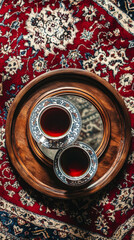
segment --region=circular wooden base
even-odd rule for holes
[[[130,130],[130,122],[128,112],[122,99],[115,89],[109,84],[107,82],[96,75],[87,71],[76,69],[56,70],[42,75],[38,77],[25,86],[16,97],[9,111],[6,126],[6,143],[9,156],[14,166],[24,180],[33,187],[39,191],[50,196],[67,199],[86,196],[99,190],[110,182],[114,178],[121,168],[127,156],[129,150],[131,137]],[[99,146],[96,150],[96,153],[99,159],[98,169],[96,174],[92,180],[86,185],[81,188],[70,188],[66,186],[57,179],[52,168],[52,163],[42,152],[32,138],[30,133],[28,124],[29,120],[29,115],[33,108],[41,99],[54,96],[59,96],[65,94],[72,94],[77,96],[81,96],[93,104],[100,114],[103,122],[103,137]]]

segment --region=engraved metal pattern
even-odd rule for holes
[[[102,118],[100,114],[94,105],[88,100],[80,96],[78,96],[70,94],[65,94],[61,96],[63,97],[75,105],[75,106],[79,111],[81,116],[82,126],[80,134],[77,140],[85,143],[89,145],[96,151],[100,145],[102,141],[104,132],[104,128]]]
[[[60,165],[59,162],[60,157],[64,150],[70,147],[70,146],[65,147],[66,148],[60,149],[58,151],[55,157],[53,166],[54,170],[54,171],[56,175],[59,179],[60,180],[65,184],[71,186],[80,186],[85,184],[91,180],[94,176],[97,170],[98,166],[98,160],[96,155],[93,149],[88,145],[82,142],[78,142],[78,141],[74,143],[71,146],[72,147],[77,147],[83,149],[87,154],[90,160],[90,163],[88,168],[84,174],[78,177],[73,177],[68,175],[62,170]]]
[[[37,143],[43,147],[51,149],[56,149],[61,148],[73,143],[77,138],[79,135],[81,128],[81,119],[80,114],[77,108],[71,103],[67,100],[63,98],[59,97],[50,97],[52,98],[45,99],[38,103],[34,108],[30,116],[29,125],[32,136]],[[40,125],[39,120],[41,113],[47,108],[52,106],[61,107],[63,108],[70,114],[71,118],[71,125],[69,129],[65,134],[61,136],[56,138],[48,136],[43,132]]]

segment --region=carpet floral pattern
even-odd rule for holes
[[[134,193],[133,185],[134,147],[133,143],[134,135],[134,27],[134,0],[84,0],[61,0],[57,1],[14,0],[9,1],[0,0],[0,239],[66,239],[78,240],[76,239],[90,240],[95,239],[108,240],[123,239],[127,240],[134,239],[133,199]],[[68,200],[54,199],[39,193],[23,181],[13,167],[7,153],[5,139],[5,129],[8,110],[15,97],[24,86],[34,78],[39,75],[48,71],[61,68],[75,68],[86,69],[99,75],[111,84],[120,94],[124,100],[130,116],[132,133],[132,142],[129,156],[120,172],[112,182],[100,192],[92,196],[92,200],[88,197],[81,199]]]

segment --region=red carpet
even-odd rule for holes
[[[33,79],[41,74],[55,69],[66,68],[76,68],[85,69],[95,73],[103,78],[111,84],[120,94],[123,98],[128,110],[131,119],[132,135],[132,141],[134,137],[134,26],[134,0],[90,0],[59,1],[31,0],[14,0],[8,1],[0,0],[0,239],[64,239],[68,240],[85,239],[90,240],[94,239],[109,240],[122,239],[129,240],[134,238],[133,225],[133,182],[134,146],[132,142],[129,156],[120,172],[114,180],[106,187],[101,191],[93,196],[93,201],[90,201],[90,196],[82,199],[68,200],[53,199],[38,192],[23,181],[10,163],[7,152],[5,142],[5,128],[7,115],[9,108],[15,97],[24,86]]]

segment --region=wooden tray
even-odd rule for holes
[[[9,155],[13,165],[24,180],[33,187],[39,191],[50,196],[55,197],[68,199],[73,198],[86,196],[99,190],[105,186],[114,178],[121,168],[127,156],[129,150],[131,137],[131,129],[129,117],[126,107],[122,99],[116,90],[111,85],[101,78],[90,72],[77,69],[61,69],[46,73],[36,78],[24,87],[16,97],[10,108],[7,119],[6,128],[6,144]],[[29,119],[29,115],[35,104],[44,98],[51,97],[56,95],[60,96],[65,94],[73,94],[84,98],[93,104],[100,114],[103,122],[103,137],[99,146],[96,150],[96,153],[99,159],[98,169],[96,174],[90,182],[81,188],[69,188],[59,181],[54,174],[53,169],[50,162],[40,150],[30,135],[28,124]]]

